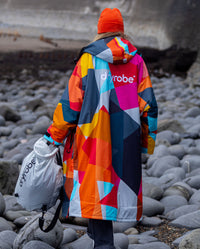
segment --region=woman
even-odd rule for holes
[[[71,216],[89,218],[88,233],[95,243],[94,248],[114,248],[113,239],[112,221],[140,221],[142,214],[142,191],[141,152],[152,154],[154,149],[157,125],[157,106],[147,69],[143,60],[137,53],[137,49],[125,38],[123,18],[119,10],[106,8],[102,11],[98,23],[98,34],[94,41],[83,49],[64,93],[55,111],[52,124],[48,129],[45,138],[50,142],[59,146],[67,136],[63,158],[65,198],[63,208],[63,217]]]

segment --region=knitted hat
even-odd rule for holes
[[[119,32],[124,32],[124,25],[122,16],[119,10],[120,9],[114,8],[115,9],[105,8],[101,13],[98,23],[97,27],[98,29],[98,34],[110,32],[116,32],[121,31]]]

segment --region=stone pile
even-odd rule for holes
[[[127,249],[167,249],[171,247],[155,238],[156,228],[166,219],[175,227],[184,227],[191,230],[174,241],[173,245],[181,249],[200,247],[199,234],[200,230],[200,87],[193,88],[189,85],[183,84],[184,80],[178,77],[173,76],[160,79],[152,76],[152,81],[159,108],[158,134],[156,144],[155,152],[152,156],[142,155],[144,207],[143,213],[144,217],[140,224],[145,227],[155,227],[155,230],[139,233],[136,227],[136,223],[114,223],[114,238],[116,248]],[[66,249],[71,248],[76,249],[87,249],[92,248],[92,240],[86,235],[87,219],[74,219],[73,225],[60,219],[53,230],[47,234],[38,229],[38,218],[41,214],[26,211],[17,203],[13,193],[21,164],[24,157],[32,150],[34,142],[44,134],[52,119],[53,112],[65,88],[71,72],[62,73],[57,71],[48,71],[40,70],[37,78],[24,69],[16,80],[14,75],[5,75],[0,81],[0,212],[0,248],[9,249],[36,249],[50,249],[55,248]],[[47,223],[52,217],[52,213],[56,210],[52,208],[46,215]]]

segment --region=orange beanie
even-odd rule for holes
[[[121,31],[119,32],[124,32],[124,25],[122,16],[119,10],[120,9],[114,8],[115,9],[105,8],[101,13],[98,23],[97,27],[98,29],[98,34],[110,32],[116,32]]]

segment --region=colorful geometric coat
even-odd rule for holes
[[[145,64],[141,56],[137,54],[137,49],[128,41],[119,37],[112,37],[96,41],[84,48],[83,53],[77,63],[61,99],[55,110],[52,125],[48,128],[47,139],[59,145],[67,136],[63,157],[65,200],[63,206],[63,216],[70,216],[119,221],[131,221],[140,220],[142,213],[142,185],[141,162],[141,152],[152,154],[154,150],[157,126],[157,105],[149,75]]]

